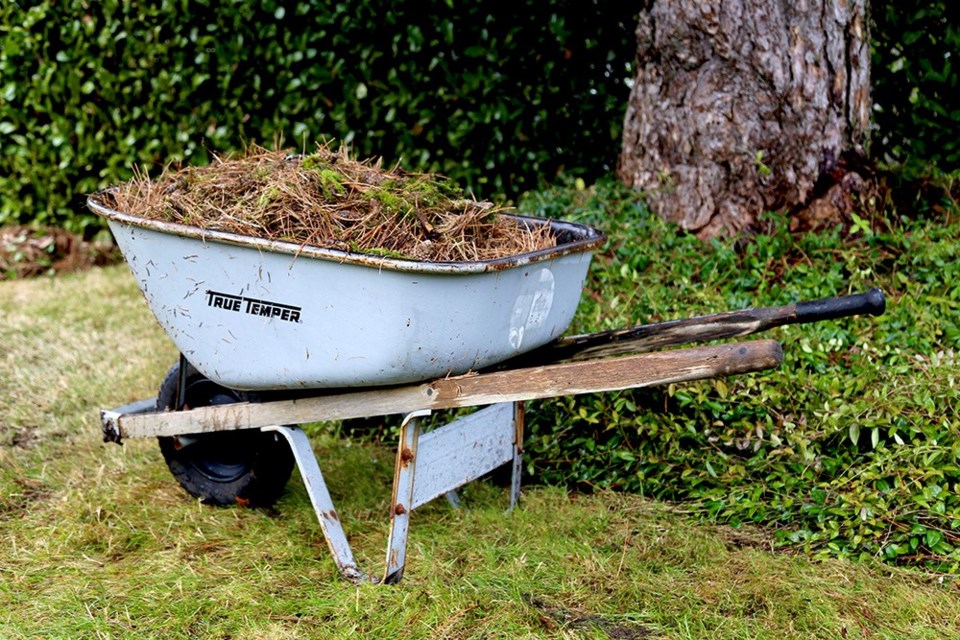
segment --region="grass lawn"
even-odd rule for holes
[[[396,586],[353,585],[338,578],[299,476],[292,479],[283,498],[270,510],[206,507],[190,499],[169,474],[154,441],[128,441],[121,447],[101,442],[97,411],[152,395],[177,353],[151,317],[124,264],[53,277],[0,283],[0,638],[542,638],[960,638],[960,591],[952,581],[866,561],[818,560],[777,550],[763,531],[709,526],[676,507],[631,495],[605,492],[583,495],[547,487],[526,487],[520,508],[505,516],[506,492],[480,482],[464,490],[464,509],[455,512],[441,500],[413,514],[406,577]],[[315,425],[308,430],[359,563],[372,574],[382,571],[393,460],[391,448],[342,439],[333,426]]]

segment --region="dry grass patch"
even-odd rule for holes
[[[6,350],[0,358],[0,639],[37,638],[402,638],[737,639],[806,640],[810,638],[889,640],[960,638],[960,598],[956,587],[933,576],[862,562],[815,562],[802,555],[774,554],[764,531],[710,527],[672,507],[636,496],[602,492],[586,495],[543,487],[526,488],[520,508],[505,516],[508,497],[503,489],[479,482],[463,492],[464,510],[452,511],[441,500],[413,513],[406,577],[397,587],[356,586],[339,579],[301,480],[295,477],[273,511],[206,507],[189,498],[170,475],[153,440],[131,440],[121,447],[101,442],[96,411],[151,394],[177,354],[151,316],[127,269],[116,265],[54,279],[0,283],[0,339]],[[337,438],[335,431],[316,426],[308,431],[359,563],[370,572],[383,571],[394,452],[385,447]],[[27,444],[16,437],[34,427]]]

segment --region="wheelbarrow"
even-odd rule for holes
[[[403,576],[411,511],[443,495],[455,504],[457,489],[505,465],[511,466],[510,509],[519,501],[525,401],[645,387],[773,369],[782,362],[782,345],[769,339],[719,343],[779,326],[885,311],[881,290],[811,302],[722,313],[582,335],[563,336],[575,313],[593,252],[605,239],[601,231],[575,223],[516,216],[519,225],[549,225],[557,247],[497,260],[457,263],[417,262],[292,244],[138,218],[111,209],[93,195],[87,205],[106,220],[153,314],[182,354],[161,385],[157,397],[100,412],[105,441],[156,436],[172,474],[189,493],[209,504],[269,505],[281,495],[295,465],[299,470],[339,574],[348,580],[393,583]],[[402,416],[390,506],[390,530],[383,576],[375,579],[358,567],[310,442],[298,424],[390,415]],[[485,407],[424,433],[420,419],[436,410]]]

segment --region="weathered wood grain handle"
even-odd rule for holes
[[[775,368],[781,364],[783,357],[782,345],[773,340],[755,340],[631,355],[607,360],[590,360],[547,365],[438,380],[430,385],[431,408],[449,408],[611,391],[722,377]]]
[[[566,337],[500,364],[498,369],[566,361],[577,361],[606,356],[645,352],[689,343],[741,337],[788,324],[808,323],[857,315],[881,315],[885,309],[884,293],[876,287],[864,293],[837,297],[776,307],[763,307],[720,313],[637,326],[623,329]]]
[[[436,410],[646,387],[734,375],[777,368],[784,358],[780,344],[773,340],[754,340],[639,354],[614,359],[564,363],[444,378],[431,382],[386,389],[364,390],[254,403],[239,403],[199,407],[188,410],[156,413],[141,412],[110,416],[115,441],[136,437],[169,436],[190,433],[253,428],[277,424],[292,424],[404,413],[426,409]]]

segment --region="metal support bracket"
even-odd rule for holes
[[[392,584],[401,580],[404,571],[411,511],[443,495],[454,504],[457,489],[505,464],[512,463],[513,475],[511,484],[510,510],[516,505],[519,498],[523,429],[523,411],[521,403],[502,403],[487,407],[421,435],[420,419],[430,414],[428,410],[409,413],[404,418],[398,445],[390,511],[390,525],[383,583]],[[300,428],[289,426],[266,426],[262,430],[280,433],[290,445],[331,554],[342,576],[353,582],[379,582],[358,568],[348,541],[309,440]]]
[[[513,474],[511,484],[510,509],[516,505],[519,498],[523,429],[521,404],[509,402],[492,405],[421,435],[419,419],[430,413],[425,411],[408,414],[403,422],[398,446],[391,511],[391,526],[386,560],[385,583],[396,583],[402,578],[405,561],[410,514],[415,509],[441,496],[451,497],[457,489],[505,464],[512,463]]]
[[[103,437],[103,442],[113,442],[117,444],[123,444],[122,431],[119,424],[122,417],[156,412],[157,398],[149,398],[130,403],[110,410],[101,410],[100,414]]]
[[[417,459],[420,437],[420,418],[431,414],[428,409],[407,414],[402,422],[398,447],[390,511],[391,521],[387,547],[386,566],[383,582],[388,585],[398,582],[402,577],[404,568],[409,526],[410,513],[414,508],[414,493]]]
[[[299,427],[277,425],[264,427],[261,431],[273,431],[283,436],[290,445],[310,499],[319,521],[326,542],[342,576],[348,580],[356,583],[370,581],[369,577],[357,567],[353,554],[328,490],[318,463],[308,439]]]

